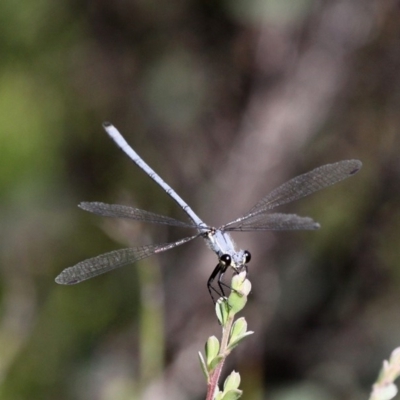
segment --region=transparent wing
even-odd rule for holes
[[[199,234],[193,236],[184,238],[174,242],[170,243],[151,245],[146,245],[134,248],[127,248],[114,251],[107,253],[82,261],[75,265],[64,270],[56,277],[55,281],[60,284],[68,285],[75,284],[123,266],[132,263],[150,256],[176,247],[192,240],[199,236]]]
[[[279,206],[302,198],[322,189],[332,185],[353,175],[359,171],[362,165],[361,161],[357,160],[345,160],[336,163],[324,165],[304,174],[298,176],[281,185],[263,198],[243,216],[223,226],[219,229],[227,230],[231,226],[237,226],[238,222],[250,219],[256,215],[262,214]]]
[[[233,223],[223,231],[241,231],[286,230],[315,230],[320,228],[320,225],[311,218],[307,217],[301,217],[295,214],[275,213],[271,213],[267,214],[258,214],[247,219]]]
[[[127,206],[114,204],[108,204],[100,202],[80,202],[79,207],[86,211],[105,217],[127,218],[149,223],[160,224],[190,228],[198,228],[194,223],[187,223],[165,216],[157,214],[147,211]]]

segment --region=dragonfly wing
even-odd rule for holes
[[[231,231],[236,231],[281,230],[315,230],[320,228],[320,225],[311,218],[307,217],[302,217],[295,214],[275,213],[271,213],[267,214],[258,214],[245,220],[234,223],[224,230]]]
[[[85,260],[71,267],[65,269],[56,277],[55,281],[60,284],[69,285],[75,284],[112,270],[137,261],[158,253],[171,249],[190,241],[199,236],[198,234],[193,236],[184,238],[174,242],[162,244],[151,245],[146,245],[133,248],[126,248],[113,251]]]
[[[79,207],[86,211],[105,217],[127,218],[149,223],[160,224],[190,228],[197,228],[197,226],[193,224],[180,221],[172,218],[136,208],[115,204],[110,204],[99,202],[80,202]]]
[[[251,218],[256,215],[304,197],[322,189],[330,186],[353,175],[359,171],[362,165],[361,161],[357,160],[345,160],[336,163],[324,165],[304,174],[298,176],[288,181],[275,189],[257,203],[254,207],[250,209],[248,213],[234,221],[227,224],[221,228],[225,229],[239,222]]]

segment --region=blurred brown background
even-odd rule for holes
[[[217,226],[243,214],[266,193],[289,178],[320,165],[346,158],[358,158],[365,164],[359,175],[287,207],[284,211],[310,216],[322,224],[320,232],[236,234],[239,247],[251,250],[250,277],[254,288],[244,314],[254,334],[235,350],[224,370],[241,372],[245,400],[297,400],[366,399],[383,360],[400,344],[400,145],[400,5],[398,1],[348,0],[314,1],[310,0],[74,1],[0,2],[0,132],[1,138],[0,211],[0,398],[8,400],[204,399],[206,386],[196,356],[209,335],[221,335],[205,284],[217,260],[200,240],[75,286],[57,286],[53,278],[65,268],[89,257],[125,246],[174,240],[187,234],[179,229],[105,220],[75,207],[83,200],[127,204],[182,219],[184,215],[168,196],[120,152],[100,127],[104,119],[114,123],[137,152],[210,224]]]

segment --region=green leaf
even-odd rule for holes
[[[246,279],[243,284],[242,289],[242,293],[247,296],[250,294],[252,286],[250,281]]]
[[[243,334],[238,336],[233,340],[230,341],[227,348],[227,352],[229,352],[238,345],[240,341],[241,341],[246,337],[254,333],[253,331],[248,331]]]
[[[212,359],[214,359],[218,354],[220,348],[220,344],[218,340],[215,336],[210,336],[212,337],[209,337],[206,343],[205,350],[207,365],[209,365]]]
[[[251,285],[250,281],[246,278],[246,271],[244,271],[239,274],[233,276],[231,284],[232,289],[235,291],[240,293],[241,295],[246,296],[250,293],[251,289]]]
[[[247,323],[244,317],[242,317],[237,320],[234,323],[232,327],[230,336],[231,340],[234,340],[236,337],[241,335],[246,332],[247,328]]]
[[[224,358],[224,356],[223,355],[219,355],[212,359],[208,365],[208,370],[210,374],[216,367]]]
[[[225,393],[221,399],[222,400],[236,400],[240,398],[243,392],[242,390],[237,389],[235,390],[231,390]]]
[[[226,379],[224,383],[224,392],[229,392],[229,391],[238,389],[238,386],[239,388],[241,378],[239,373],[235,371],[232,371],[231,373]]]
[[[219,390],[217,390],[217,394],[215,396],[215,400],[221,400],[224,394],[224,393]]]
[[[234,315],[235,314],[243,309],[246,304],[247,300],[247,296],[251,290],[251,285],[250,281],[246,277],[246,272],[244,271],[239,274],[234,276],[231,283],[232,289],[228,299],[228,303],[230,308],[230,313]]]
[[[373,390],[373,395],[374,395],[373,399],[386,400],[390,400],[394,397],[395,397],[398,391],[396,385],[392,383],[385,385]]]
[[[209,375],[208,373],[206,364],[202,354],[200,353],[202,352],[198,352],[199,359],[201,368],[206,378],[207,382],[209,381]]]
[[[247,302],[247,297],[242,295],[236,291],[232,291],[229,297],[228,302],[230,308],[229,311],[232,316],[233,313],[233,315],[237,313],[243,309]]]
[[[219,298],[215,305],[216,309],[216,314],[219,321],[222,326],[225,326],[226,323],[228,318],[229,312],[229,307],[228,302],[226,297],[223,297]]]

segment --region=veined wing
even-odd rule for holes
[[[108,204],[100,202],[82,202],[78,205],[82,209],[104,217],[127,218],[149,223],[160,224],[190,228],[197,228],[197,225],[190,223],[186,223],[173,218],[157,214],[147,211],[127,206],[115,204]]]
[[[197,233],[196,235],[184,238],[174,242],[154,245],[146,245],[133,248],[126,248],[113,251],[85,260],[71,267],[65,269],[56,277],[55,281],[60,284],[70,285],[79,283],[83,281],[123,266],[132,263],[150,256],[176,247],[192,240],[199,236]]]
[[[295,214],[275,213],[265,213],[254,215],[246,219],[230,224],[228,228],[223,228],[224,231],[253,231],[276,230],[315,230],[320,228],[320,225],[311,218],[307,217],[302,217]]]
[[[279,206],[302,198],[322,189],[332,185],[353,175],[359,171],[362,165],[361,161],[357,160],[346,160],[324,165],[304,174],[298,176],[288,181],[275,189],[262,199],[243,216],[221,227],[224,231],[231,226],[235,225],[239,222],[251,218],[256,215],[262,214]]]

